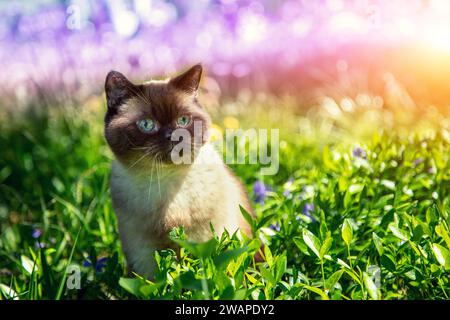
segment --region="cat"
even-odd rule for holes
[[[199,63],[178,76],[164,80],[152,80],[139,85],[133,84],[122,74],[116,71],[108,72],[105,83],[107,110],[105,117],[105,137],[115,157],[111,172],[110,187],[113,207],[117,217],[122,247],[129,269],[143,276],[151,277],[155,267],[153,255],[155,250],[167,248],[176,248],[167,235],[175,227],[183,227],[189,240],[197,242],[207,241],[212,238],[210,223],[219,236],[226,230],[231,234],[238,229],[250,236],[252,231],[240,212],[240,205],[253,215],[253,213],[246,190],[240,181],[224,163],[221,157],[209,142],[210,117],[197,100],[198,90],[203,68]],[[190,163],[175,164],[172,160],[171,154],[177,142],[171,140],[176,129],[182,128],[194,136],[194,123],[201,125],[201,137],[193,137],[190,143],[194,151]],[[209,159],[206,164],[198,159]]]

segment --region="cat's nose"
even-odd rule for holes
[[[171,140],[171,136],[173,131],[171,128],[163,128],[162,133],[163,138],[165,138],[165,139],[170,141]]]

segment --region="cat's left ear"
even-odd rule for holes
[[[169,83],[176,88],[185,92],[189,94],[194,94],[197,92],[199,85],[202,73],[202,68],[201,64],[196,64],[188,70],[180,75],[176,77],[171,79]]]

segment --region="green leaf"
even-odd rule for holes
[[[50,252],[50,250],[45,250],[41,249],[40,252],[40,258],[42,269],[43,283],[42,281],[43,289],[52,297],[56,296],[56,291],[57,287],[53,276],[53,269],[48,265],[46,254]]]
[[[245,299],[247,294],[247,290],[245,289],[240,289],[238,290],[234,293],[233,300],[243,300]]]
[[[265,245],[264,248],[264,253],[265,259],[270,269],[271,266],[272,268],[273,262],[273,257],[270,249],[269,246]]]
[[[309,254],[307,246],[306,246],[304,241],[299,237],[294,237],[293,240],[295,244],[299,249],[304,254],[309,256],[311,254]]]
[[[327,290],[331,290],[336,284],[340,279],[344,272],[342,269],[335,272],[326,280],[325,285],[325,289]]]
[[[302,232],[302,236],[303,240],[307,246],[311,249],[318,258],[320,258],[320,254],[319,249],[321,245],[320,244],[320,240],[312,233],[308,230],[307,229],[303,229]]]
[[[448,250],[444,247],[438,244],[434,243],[432,246],[433,252],[437,260],[446,270],[450,270],[450,251]]]
[[[327,236],[322,245],[320,249],[319,255],[320,253],[320,259],[323,259],[324,255],[328,253],[328,252],[331,247],[333,240],[329,231],[327,234]]]
[[[378,289],[370,276],[365,272],[363,272],[363,279],[365,287],[367,290],[371,298],[375,300],[379,300],[380,298],[380,294]]]
[[[203,288],[201,279],[197,279],[195,276],[194,272],[190,270],[181,274],[177,279],[176,281],[179,282],[182,288],[190,290],[197,290],[201,291]]]
[[[252,216],[245,208],[240,205],[239,206],[241,213],[250,226],[253,234],[256,230],[256,227],[254,218]]]
[[[195,256],[199,258],[206,258],[211,256],[216,249],[217,245],[217,241],[214,237],[210,240],[202,243],[197,243],[179,239],[173,239],[173,241],[180,245],[182,247],[186,249],[190,252]]]
[[[264,226],[271,220],[278,215],[276,214],[270,214],[265,216],[259,221],[259,222],[257,226],[256,227],[257,230]]]
[[[438,221],[439,217],[438,212],[437,214],[436,209],[433,205],[433,207],[428,208],[426,212],[426,221],[428,224],[432,224]]]
[[[308,290],[317,294],[324,300],[329,300],[329,298],[327,294],[322,290],[318,288],[307,285],[304,285],[303,287]]]
[[[352,184],[351,186],[350,184],[349,190],[348,190],[351,195],[353,195],[357,193],[360,193],[364,188],[364,184]]]
[[[412,240],[415,241],[419,241],[421,239],[424,234],[423,226],[420,224],[419,224],[414,228],[413,233]]]
[[[120,278],[119,281],[119,285],[127,291],[137,297],[141,297],[141,293],[140,289],[144,282],[140,279],[134,278]]]
[[[384,249],[381,238],[379,238],[377,234],[374,231],[372,234],[372,238],[377,251],[380,256],[383,255]]]
[[[380,209],[385,207],[390,201],[390,200],[394,199],[395,195],[393,194],[386,194],[388,195],[381,196],[377,201],[374,206],[374,209]]]
[[[13,289],[6,285],[0,283],[0,290],[6,298],[12,299],[15,300],[19,300],[19,298],[17,294]],[[0,299],[1,301],[1,297],[0,295]]]
[[[277,257],[275,263],[275,279],[278,283],[280,281],[282,277],[286,270],[287,264],[287,259],[285,254],[281,254],[283,255]]]
[[[260,270],[261,274],[265,280],[269,282],[272,286],[274,286],[278,283],[277,282],[270,271],[266,268],[262,266],[261,265]]]
[[[435,230],[438,235],[443,238],[446,244],[448,249],[450,249],[450,237],[443,223],[440,223],[439,225],[435,227]]]
[[[395,271],[396,267],[394,260],[390,255],[384,254],[380,257],[380,259],[381,265],[387,269],[387,270],[392,272]]]
[[[333,161],[333,157],[330,151],[328,146],[326,145],[323,149],[322,153],[322,157],[324,165],[329,169],[332,171],[337,171],[338,169],[334,162]]]
[[[37,271],[37,267],[33,261],[31,259],[24,255],[21,255],[21,262],[22,266],[28,275],[31,275],[32,273]]]
[[[349,246],[353,238],[353,232],[352,227],[348,219],[345,219],[343,224],[342,227],[342,237],[347,246]]]
[[[392,181],[384,179],[385,180],[381,180],[381,184],[387,188],[394,191],[396,190],[396,186],[394,181]]]
[[[242,254],[248,251],[248,247],[244,245],[244,247],[226,251],[221,253],[216,257],[214,259],[214,263],[218,269],[226,268],[226,267],[230,261],[235,259],[239,257]]]
[[[400,229],[393,224],[390,224],[389,227],[390,230],[394,235],[395,236],[401,240],[406,241],[408,241],[410,237],[409,238],[409,234],[405,231]]]

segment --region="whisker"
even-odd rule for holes
[[[150,154],[150,150],[149,152],[143,153],[145,154],[141,157],[130,166],[127,168],[130,169],[132,168],[143,159]]]
[[[151,192],[152,188],[153,174],[154,166],[152,166],[151,169],[150,175],[150,179],[148,193],[148,200],[150,200]]]
[[[162,198],[160,182],[160,167],[162,159],[161,161],[160,156],[160,155],[159,152],[156,158],[157,160],[157,164],[156,168],[157,172],[158,186],[159,191],[160,199]]]

